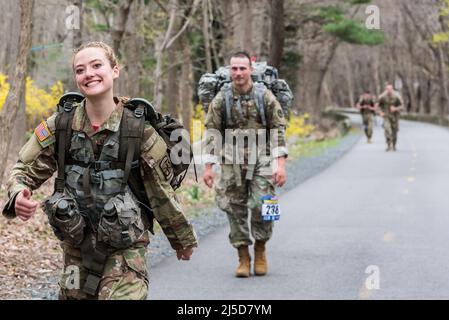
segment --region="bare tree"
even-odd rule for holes
[[[11,142],[11,125],[13,124],[18,112],[20,98],[24,89],[24,80],[27,67],[27,57],[31,44],[32,20],[32,15],[34,3],[34,0],[20,0],[21,18],[20,16],[21,25],[19,37],[19,54],[16,64],[15,75],[11,82],[11,88],[9,92],[4,105],[0,114],[0,186],[3,181],[4,172],[6,164],[6,160],[8,155],[5,151],[8,150]]]
[[[180,43],[182,50],[183,61],[181,69],[180,94],[183,124],[186,130],[190,132],[190,123],[192,116],[192,112],[193,108],[192,103],[193,77],[193,70],[191,58],[191,53],[190,46],[187,39],[186,34],[182,34]]]
[[[162,102],[162,83],[161,83],[163,56],[164,52],[185,32],[191,21],[193,16],[195,13],[198,6],[200,0],[194,0],[189,11],[189,15],[185,17],[184,23],[180,29],[175,32],[173,31],[176,17],[177,17],[179,9],[179,4],[178,0],[170,0],[168,8],[164,10],[169,13],[169,19],[168,26],[165,33],[164,37],[159,39],[156,44],[155,52],[156,60],[156,65],[154,73],[154,93],[153,97],[155,104],[156,108],[160,109]]]
[[[270,64],[275,67],[279,70],[281,66],[281,62],[283,53],[284,43],[284,27],[285,29],[284,20],[284,0],[271,0],[271,39],[270,60]]]
[[[203,25],[202,30],[203,31],[204,45],[206,64],[206,68],[207,72],[212,72],[212,66],[210,38],[209,27],[210,26],[209,19],[209,12],[208,8],[209,2],[208,0],[202,0]]]

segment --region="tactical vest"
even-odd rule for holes
[[[363,99],[360,101],[360,105],[367,105],[374,106],[374,102],[373,99]]]
[[[152,227],[152,210],[142,204],[148,203],[140,174],[140,147],[144,129],[143,112],[141,107],[131,110],[124,106],[120,130],[107,136],[100,151],[97,146],[84,132],[72,130],[71,126],[75,108],[72,101],[66,101],[56,117],[56,144],[55,148],[58,167],[58,173],[55,183],[55,193],[44,202],[44,209],[56,234],[60,239],[69,241],[72,245],[80,247],[84,267],[88,270],[88,277],[82,289],[88,294],[95,296],[108,255],[119,249],[129,248],[139,240],[147,229]]]
[[[238,99],[234,99],[231,83],[227,83],[221,88],[224,98],[221,109],[222,111],[222,132],[229,127],[230,129],[241,128],[245,125],[246,120],[242,108],[242,100],[247,101],[254,101],[258,115],[256,118],[260,128],[267,128],[268,125],[266,117],[266,109],[264,96],[267,89],[263,83],[255,82],[253,85],[252,91],[247,95],[240,95]],[[237,114],[233,114],[234,107]],[[249,119],[251,117],[247,115]]]

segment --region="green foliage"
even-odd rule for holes
[[[345,0],[343,5],[331,5],[318,8],[312,15],[314,21],[323,25],[323,30],[329,34],[343,41],[353,44],[357,44],[373,46],[384,42],[384,36],[382,31],[367,29],[362,23],[345,17],[348,10],[348,6],[365,4],[371,2],[368,0]]]
[[[96,24],[92,25],[92,27],[93,31],[103,32],[107,32],[109,29],[107,25],[105,24]]]
[[[196,201],[199,200],[199,187],[196,185],[192,186],[188,191],[188,193],[191,199],[192,200]]]
[[[338,6],[336,6],[330,5],[332,6],[327,6],[319,8],[319,10],[317,14],[318,17],[322,19],[324,23],[333,23],[340,22],[343,18],[344,12],[342,8]]]
[[[371,30],[366,28],[362,23],[352,20],[343,18],[341,21],[334,23],[329,23],[323,27],[326,32],[348,43],[365,45],[374,46],[383,43],[384,39],[383,33],[377,30]]]
[[[437,45],[449,42],[449,32],[441,32],[433,34],[431,41],[432,45]],[[440,16],[445,17],[449,16],[449,0],[444,0],[444,2],[441,7],[439,13]],[[449,24],[446,20],[446,26],[449,26]]]
[[[449,32],[441,32],[433,35],[432,40],[432,44],[436,44],[435,45],[443,43],[449,42]]]

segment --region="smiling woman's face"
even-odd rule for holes
[[[110,62],[102,48],[92,47],[88,47],[78,52],[75,56],[73,66],[75,77],[75,81],[80,92],[87,97],[92,97],[104,94],[113,88],[113,80],[117,78],[119,74],[119,70],[117,65],[112,68]]]

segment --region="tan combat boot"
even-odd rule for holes
[[[256,240],[254,249],[255,251],[254,274],[258,276],[262,276],[266,274],[267,272],[267,263],[265,251],[265,241]]]
[[[392,150],[392,148],[391,144],[388,144],[388,145],[385,151],[387,152]]]
[[[240,246],[238,249],[239,261],[239,265],[237,269],[236,268],[235,276],[238,277],[249,277],[250,275],[250,264],[251,258],[250,258],[248,246]]]

